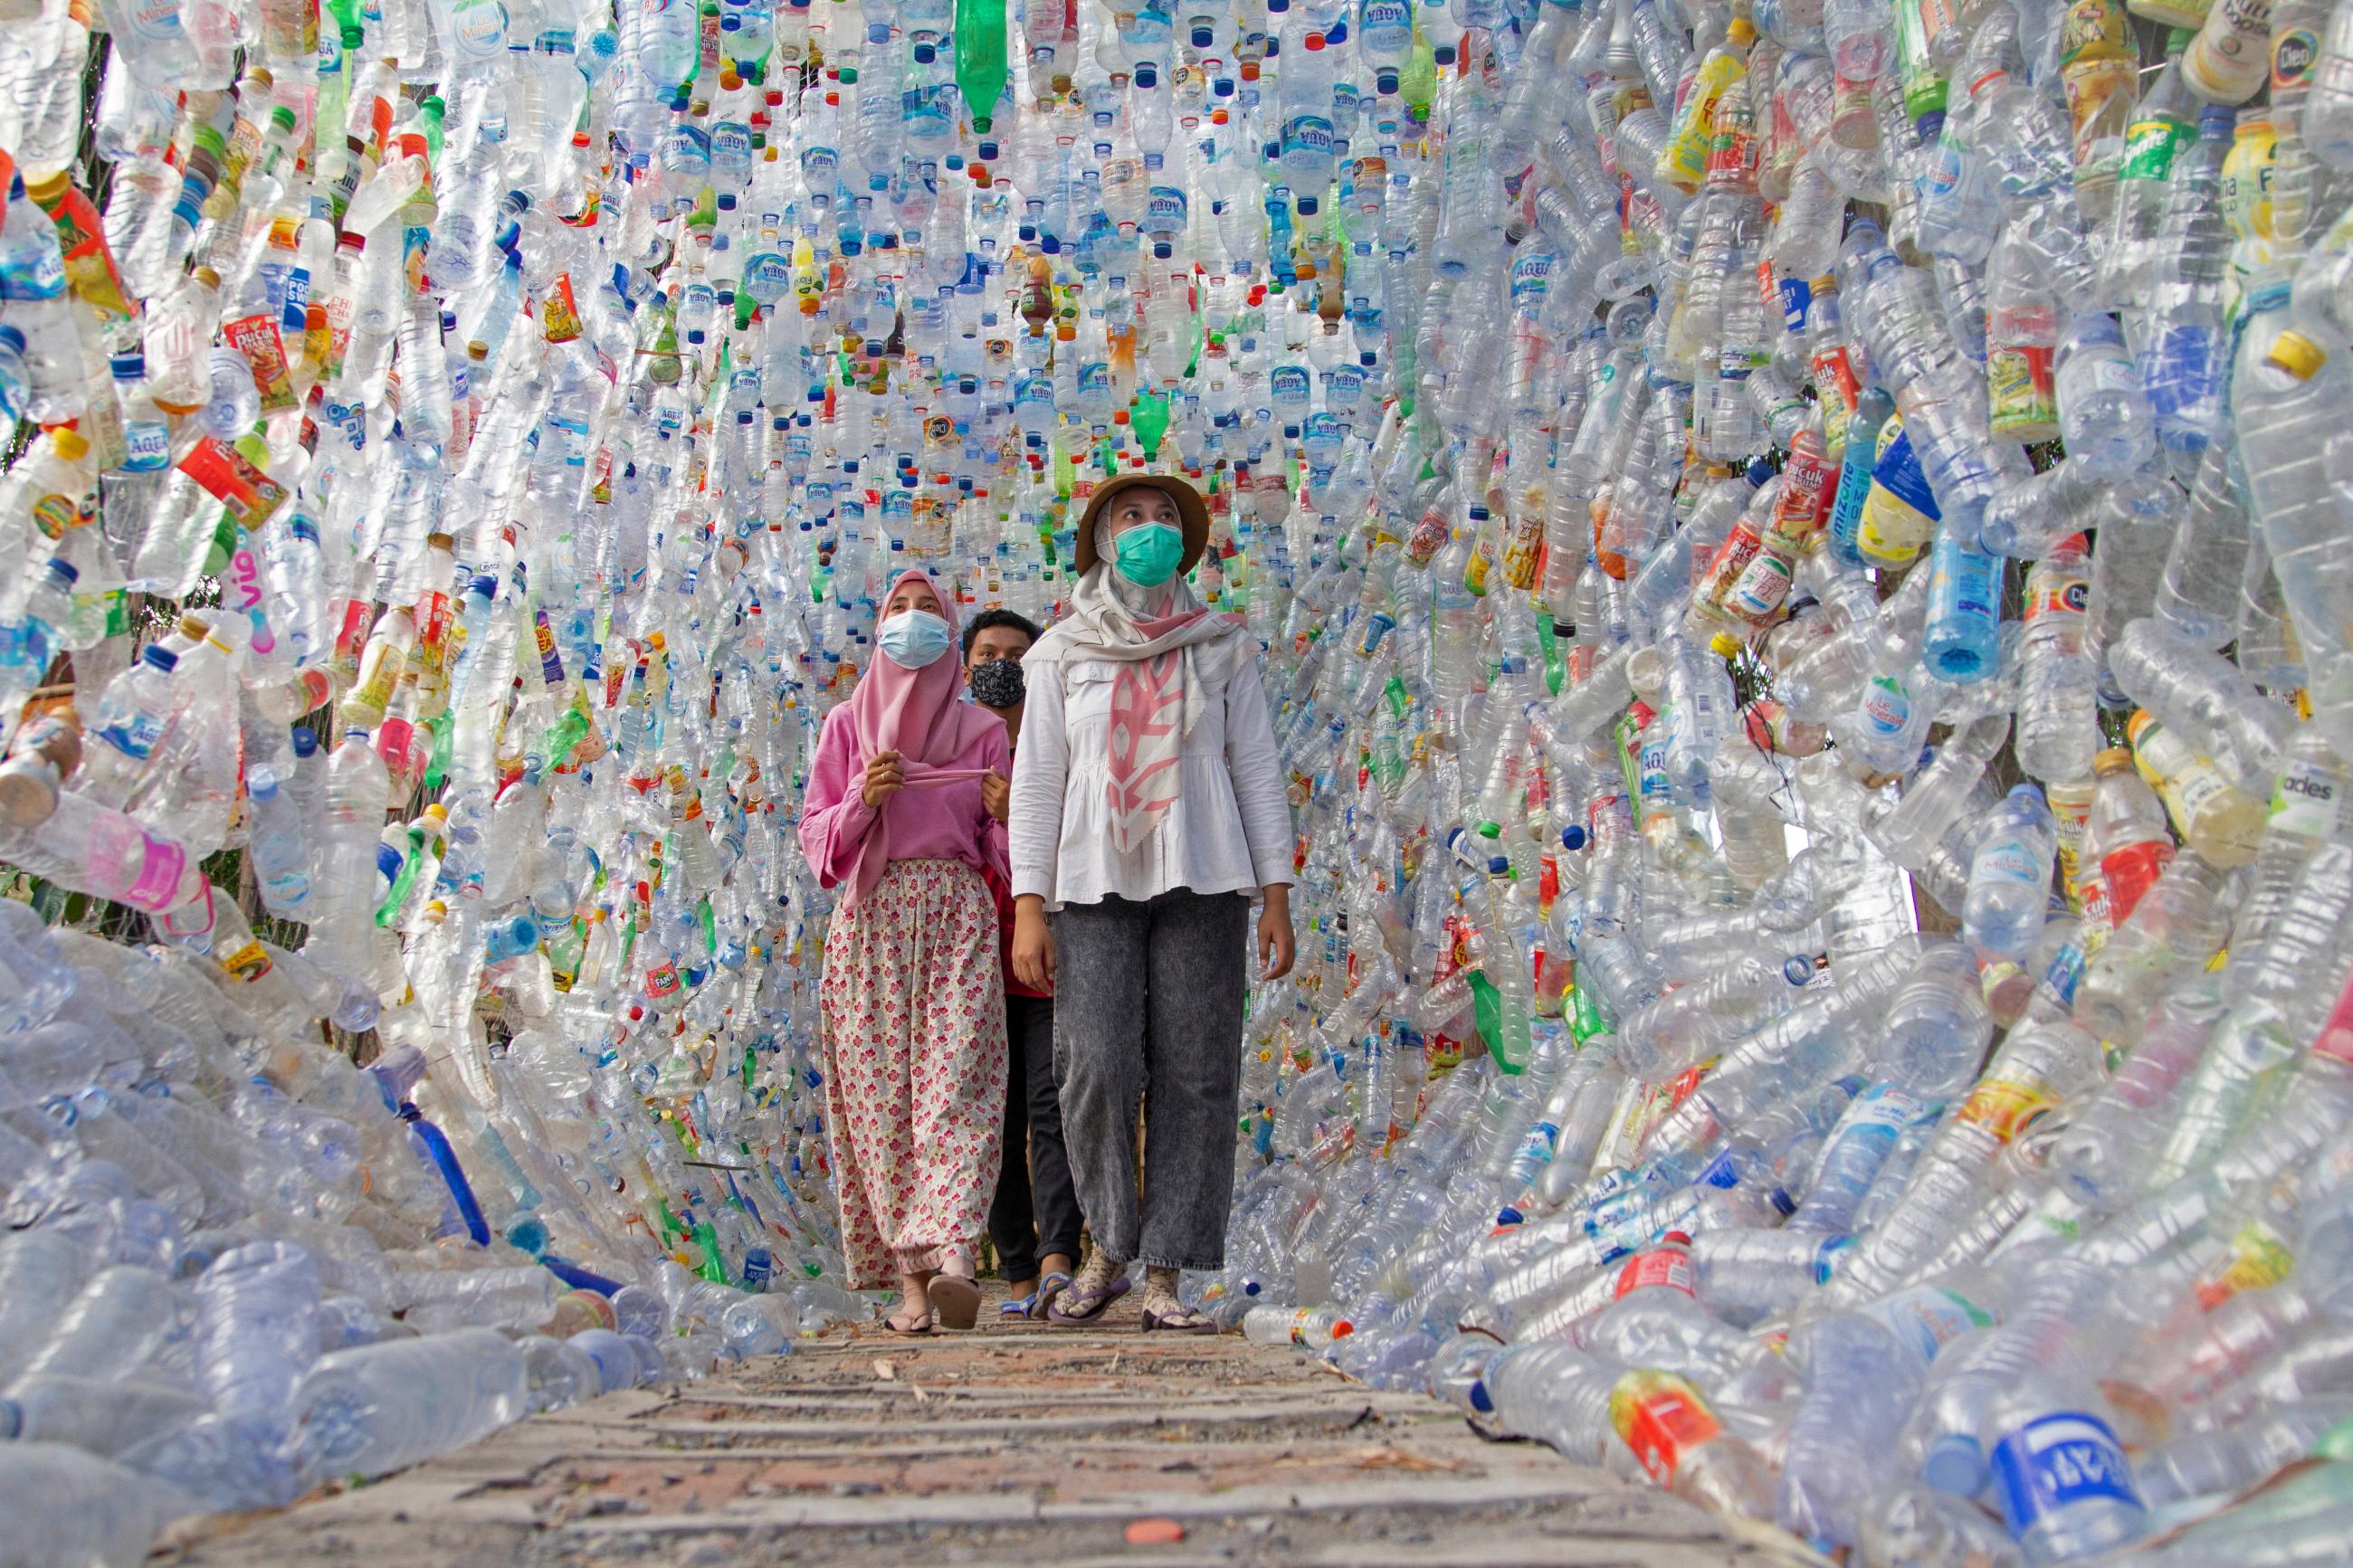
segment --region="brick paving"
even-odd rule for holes
[[[524,1423],[467,1450],[379,1483],[184,1531],[161,1560],[195,1565],[498,1564],[504,1568],[649,1564],[728,1568],[773,1563],[1139,1563],[1582,1565],[1586,1568],[1788,1568],[1821,1562],[1771,1531],[1729,1529],[1681,1501],[1565,1461],[1540,1446],[1482,1441],[1440,1404],[1371,1391],[1292,1352],[1252,1346],[1239,1337],[1140,1335],[1125,1302],[1100,1330],[997,1325],[991,1301],[978,1331],[906,1341],[872,1325],[844,1329],[720,1379],[625,1393]]]

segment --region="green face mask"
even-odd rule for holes
[[[1158,586],[1175,574],[1184,553],[1184,538],[1176,526],[1156,522],[1139,525],[1119,535],[1113,542],[1118,573],[1131,582],[1144,587]]]

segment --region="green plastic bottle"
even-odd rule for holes
[[[1170,418],[1168,402],[1164,395],[1146,391],[1135,396],[1130,416],[1130,424],[1141,445],[1146,462],[1156,461]]]
[[[965,100],[975,134],[985,137],[990,134],[993,110],[1008,87],[1008,27],[1006,0],[956,0],[954,26],[955,79]]]

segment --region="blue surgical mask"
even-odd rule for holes
[[[944,618],[921,610],[906,610],[881,622],[876,638],[883,654],[903,668],[913,670],[926,668],[948,651],[955,638]]]

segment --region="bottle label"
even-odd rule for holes
[[[1761,622],[1773,614],[1788,595],[1793,570],[1788,560],[1778,552],[1764,553],[1749,564],[1727,598],[1727,607],[1746,618]]]
[[[100,738],[127,757],[140,761],[147,760],[166,729],[166,721],[162,715],[142,709],[133,712],[121,721],[103,727],[97,731]]]
[[[2194,129],[2180,120],[2162,118],[2134,121],[2127,129],[2124,161],[2119,178],[2160,181],[2167,179],[2178,150],[2194,138]]]
[[[2111,930],[2121,926],[2174,857],[2175,847],[2168,839],[2129,845],[2102,858],[2099,869],[2106,889],[2107,924]]]
[[[2073,898],[2076,910],[2082,917],[2086,961],[2114,929],[2113,909],[2105,875],[2095,866],[2080,870],[2074,883]]]
[[[2079,938],[2063,942],[2052,955],[2038,983],[2040,986],[2063,1005],[2071,1007],[2086,963],[2086,952]]]
[[[2269,89],[2274,96],[2284,90],[2293,91],[2302,87],[2309,80],[2319,54],[2319,40],[2315,31],[2307,26],[2284,30],[2273,37]]]
[[[1825,457],[1842,463],[1849,436],[1852,415],[1861,391],[1847,349],[1842,345],[1813,355],[1810,363],[1823,419]],[[1842,499],[1844,472],[1841,465],[1838,493]]]
[[[2012,1537],[2020,1538],[2049,1514],[2075,1504],[2105,1499],[2138,1508],[2141,1502],[2132,1485],[2128,1466],[2112,1429],[2095,1415],[2067,1411],[2037,1418],[2000,1440],[1990,1457],[1995,1483]]]
[[[2021,615],[2021,621],[2030,624],[2041,616],[2054,612],[2080,616],[2088,612],[2089,581],[2080,574],[2063,574],[2039,568],[2030,578]]]
[[[2353,981],[2348,981],[2342,990],[2327,1017],[2324,1021],[2312,1047],[2316,1054],[2327,1057],[2339,1063],[2353,1065]]]
[[[1334,133],[1331,121],[1323,115],[1301,114],[1285,121],[1282,134],[1282,144],[1285,154],[1302,153],[1312,157],[1329,157],[1334,152]]]
[[[2207,759],[2198,755],[2178,737],[2143,713],[2137,714],[2129,729],[2138,772],[2161,796],[2185,837],[2198,817],[2233,789]]]
[[[579,315],[568,271],[558,274],[539,300],[544,341],[553,343],[567,342],[581,337],[586,326]]]
[[[2269,813],[2269,830],[2317,840],[2337,837],[2342,830],[2341,805],[2335,780],[2327,771],[2301,759],[2288,760],[2276,782]]]
[[[1924,1108],[1916,1099],[1892,1084],[1873,1084],[1852,1101],[1841,1138],[1856,1137],[1867,1140],[1879,1139],[1892,1146],[1895,1134],[1921,1118]]]
[[[1878,736],[1891,738],[1901,732],[1909,721],[1911,703],[1908,694],[1897,679],[1891,677],[1880,676],[1873,679],[1866,689],[1859,709],[1859,716],[1869,731]]]
[[[2070,66],[2082,59],[2123,55],[2131,49],[2126,8],[2113,0],[2075,0],[2067,9],[2061,26],[2061,63]]]
[[[2143,375],[2136,359],[2120,351],[2089,361],[2086,370],[2091,381],[2089,391],[2093,394],[2119,393],[2137,394],[2144,388]]]
[[[1145,228],[1147,233],[1173,232],[1185,226],[1187,216],[1187,201],[1186,194],[1179,186],[1155,185],[1149,188],[1145,213]]]
[[[1933,1363],[1943,1348],[1968,1331],[1991,1326],[1996,1319],[1958,1293],[1942,1287],[1924,1286],[1898,1294],[1864,1310],[1865,1314],[1884,1326],[1924,1363]]]
[[[1641,1253],[1626,1263],[1618,1275],[1613,1296],[1620,1299],[1635,1289],[1657,1287],[1675,1289],[1689,1297],[1696,1294],[1690,1256],[1679,1249],[1662,1249]]]
[[[1996,436],[2015,437],[2017,431],[2041,432],[2054,427],[2057,420],[2052,349],[2039,345],[2015,345],[1991,350],[1987,362],[1991,428]]]
[[[2047,880],[2047,875],[2037,875],[2041,868],[2031,847],[2021,840],[2013,838],[1987,843],[1979,848],[1973,862],[1971,882],[1980,885],[2035,887]]]
[[[1669,1487],[1680,1465],[1701,1446],[1719,1436],[1723,1429],[1697,1387],[1673,1373],[1646,1369],[1627,1373],[1613,1387],[1609,1397],[1612,1426],[1656,1485]]]
[[[2210,1313],[2242,1290],[2269,1288],[2285,1279],[2293,1270],[2295,1257],[2278,1232],[2259,1219],[2244,1225],[2232,1239],[2230,1251],[2201,1274],[2194,1289],[2201,1308]]]
[[[1555,258],[1548,253],[1539,251],[1514,257],[1509,279],[1509,295],[1514,312],[1532,321],[1537,315],[1548,289]]]
[[[271,971],[272,962],[259,941],[250,941],[236,952],[217,960],[223,969],[234,979],[248,983],[258,980]]]
[[[85,857],[85,871],[95,888],[121,887],[120,900],[153,913],[169,908],[185,865],[185,850],[175,841],[146,833],[132,819],[111,812],[96,814]]]
[[[168,467],[170,459],[170,433],[168,426],[159,421],[140,421],[126,425],[124,434],[128,455],[123,466],[126,470],[135,472],[155,472]]]
[[[1803,333],[1810,309],[1812,295],[1810,281],[1788,276],[1772,284],[1772,297],[1782,315],[1785,326],[1791,333]],[[1760,263],[1760,282],[1771,279],[1770,263]]]
[[[277,320],[265,313],[240,318],[223,324],[223,337],[246,361],[260,397],[260,407],[266,414],[296,407],[298,404]]]
[[[2043,1085],[1989,1079],[1978,1084],[1955,1115],[1957,1122],[1976,1127],[2005,1145],[2052,1108],[2055,1101]]]

